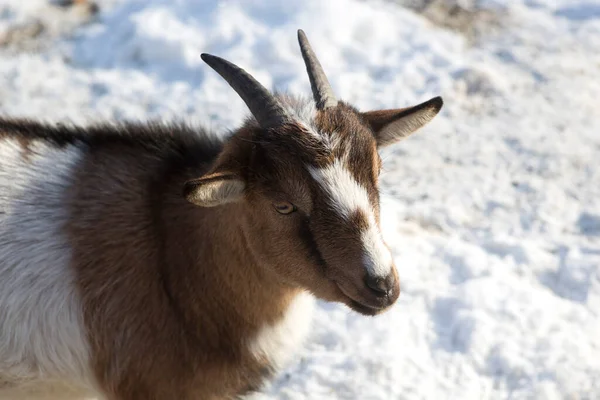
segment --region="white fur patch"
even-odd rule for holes
[[[70,386],[90,387],[93,383],[87,380],[91,376],[88,363],[89,351],[82,322],[81,305],[70,268],[70,245],[61,228],[68,218],[64,194],[83,152],[77,147],[56,148],[41,141],[31,143],[27,152],[13,139],[2,139],[0,143],[0,398],[6,398],[20,387],[24,389],[24,398],[30,398],[35,391],[42,395],[49,392],[35,389],[36,384],[53,386],[52,382],[67,381]]]
[[[335,160],[332,164],[324,168],[316,168],[309,166],[308,169],[314,179],[319,183],[330,199],[332,208],[347,220],[354,211],[359,210],[368,217],[369,228],[363,232],[361,237],[365,252],[365,265],[370,275],[385,277],[391,272],[392,258],[389,250],[385,245],[380,230],[377,225],[369,198],[367,190],[359,184],[351,173],[345,166],[341,160]]]
[[[287,364],[301,345],[309,330],[314,306],[314,298],[307,293],[302,293],[295,298],[282,319],[275,324],[270,326],[264,326],[258,333],[256,337],[252,338],[249,344],[250,351],[258,358],[265,357],[275,369],[281,369]]]
[[[331,164],[324,168],[315,168],[309,165],[308,169],[311,175],[320,185],[327,194],[331,202],[331,206],[344,218],[348,218],[355,210],[361,210],[368,216],[371,212],[371,207],[368,195],[367,190],[359,184],[351,173],[346,167],[341,160],[337,159]]]
[[[369,228],[362,232],[361,239],[366,253],[364,256],[364,261],[369,274],[369,275],[383,278],[388,276],[391,272],[393,259],[390,251],[385,244],[380,230],[377,226],[373,213],[369,213]]]
[[[298,124],[310,135],[316,140],[325,148],[332,150],[338,146],[343,137],[335,132],[325,135],[320,132],[317,127],[315,121],[317,110],[313,100],[293,98],[291,97],[281,95],[279,99],[286,110],[293,119]]]
[[[281,103],[292,118],[298,123],[310,134],[316,139],[320,141],[323,140],[323,136],[319,132],[315,123],[315,117],[317,112],[315,104],[313,100],[292,98],[287,96],[281,96],[280,99]]]

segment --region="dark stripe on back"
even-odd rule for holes
[[[16,140],[23,148],[26,155],[31,144],[36,141],[41,141],[59,148],[71,145],[80,145],[92,152],[116,146],[137,149],[146,154],[153,154],[160,158],[169,160],[172,167],[191,167],[214,160],[223,146],[224,139],[214,137],[201,128],[196,129],[182,124],[167,124],[155,122],[141,123],[98,124],[85,127],[81,126],[62,124],[46,124],[24,119],[0,119],[0,138],[10,138]]]

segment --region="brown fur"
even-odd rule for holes
[[[262,378],[264,365],[253,359],[240,341],[244,337],[251,337],[262,324],[274,322],[283,312],[295,289],[272,284],[260,285],[269,281],[261,270],[253,264],[240,231],[235,230],[238,206],[225,206],[220,209],[208,210],[192,206],[179,195],[185,179],[191,177],[168,171],[169,165],[138,148],[128,150],[110,146],[92,151],[76,178],[80,184],[73,188],[72,225],[68,228],[74,244],[74,264],[82,290],[86,324],[93,347],[94,365],[100,385],[115,399],[219,398],[232,395]],[[114,180],[100,178],[108,171],[114,171]],[[157,180],[162,174],[166,181]]]
[[[100,385],[115,399],[218,398],[233,395],[248,387],[258,387],[268,366],[253,357],[240,339],[253,337],[261,326],[273,323],[280,318],[299,288],[297,280],[320,280],[319,273],[280,277],[264,259],[269,250],[258,248],[255,238],[247,237],[264,213],[251,213],[255,209],[263,210],[264,206],[240,204],[228,205],[213,209],[198,208],[188,203],[180,194],[186,180],[208,171],[208,164],[201,164],[186,173],[177,170],[171,171],[167,163],[141,146],[129,148],[106,145],[91,150],[75,178],[78,184],[73,187],[72,222],[68,230],[74,244],[74,263],[82,290],[86,324],[93,347],[94,365]],[[275,249],[283,258],[283,264],[294,264],[296,260],[286,255],[294,252],[282,246]],[[237,163],[224,155],[214,169],[230,169]],[[234,141],[228,150],[235,153],[238,146],[247,149],[248,143]],[[289,232],[276,232],[272,237],[291,236]],[[307,286],[317,287],[321,284],[306,282]]]

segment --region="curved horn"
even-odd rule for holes
[[[298,39],[309,78],[314,99],[318,109],[322,110],[331,107],[335,107],[338,102],[335,96],[328,80],[320,63],[309,42],[303,30],[298,30]]]
[[[266,128],[278,126],[289,120],[288,114],[282,106],[272,94],[261,84],[243,69],[230,62],[219,57],[204,53],[201,56],[202,60],[223,77],[228,83],[238,94],[249,108],[261,127]]]

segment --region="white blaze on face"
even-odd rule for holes
[[[371,276],[386,277],[391,272],[392,258],[389,250],[384,243],[380,230],[376,223],[375,215],[366,189],[360,185],[341,160],[335,160],[335,162],[323,168],[308,167],[309,172],[327,194],[332,208],[347,221],[355,211],[359,210],[368,218],[368,228],[362,232],[361,238],[365,251],[364,260],[366,268]]]
[[[372,211],[369,215],[369,228],[361,234],[363,244],[366,250],[365,259],[364,261],[369,272],[375,276],[384,277],[391,273],[392,259],[390,251],[385,244],[381,232],[376,223],[373,213]]]

